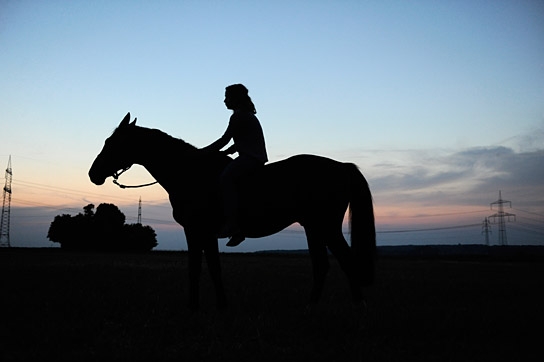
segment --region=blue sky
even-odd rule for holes
[[[158,229],[174,229],[164,193],[159,187],[135,191],[120,190],[109,184],[98,188],[90,183],[86,173],[104,140],[129,110],[141,125],[159,129],[201,147],[220,137],[230,116],[223,103],[225,85],[242,82],[249,88],[265,132],[270,159],[276,161],[298,153],[314,153],[359,165],[374,191],[378,229],[478,224],[490,213],[489,204],[498,198],[498,190],[518,208],[514,212],[543,240],[544,200],[544,4],[539,1],[159,1],[0,1],[0,120],[1,126],[0,165],[3,169],[12,154],[14,205],[33,217],[12,218],[14,224],[26,222],[15,234],[34,229],[42,241],[54,214],[77,212],[88,203],[114,202],[127,214],[132,214],[141,195],[150,225]],[[124,176],[135,183],[150,181],[144,169],[136,168]]]

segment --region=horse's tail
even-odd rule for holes
[[[356,264],[359,271],[363,285],[367,285],[372,284],[374,277],[376,245],[376,235],[372,196],[367,181],[356,165],[350,163],[350,195],[349,220],[351,239],[351,248],[354,254]]]

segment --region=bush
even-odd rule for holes
[[[98,206],[95,214],[93,203],[83,207],[84,212],[73,216],[67,214],[57,215],[50,226],[47,236],[51,241],[60,243],[63,249],[76,250],[119,251],[149,251],[158,245],[155,231],[149,226],[144,226],[140,224],[125,224],[126,217],[116,205],[103,203]]]

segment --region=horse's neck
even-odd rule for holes
[[[179,183],[183,182],[183,178],[178,175],[183,174],[187,176],[187,168],[194,164],[194,156],[198,149],[180,139],[174,138],[160,131],[156,130],[141,128],[139,138],[139,145],[145,145],[145,147],[139,147],[140,151],[136,153],[138,158],[135,163],[142,165],[166,190],[170,194],[174,188],[179,188]]]

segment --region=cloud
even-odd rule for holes
[[[383,153],[386,159],[372,165],[366,171],[372,190],[381,201],[388,204],[417,203],[421,205],[473,205],[482,204],[482,194],[498,193],[500,189],[523,200],[526,205],[536,206],[544,201],[544,149],[527,152],[516,152],[511,148],[499,146],[497,147],[486,147],[472,148],[454,152],[421,150]]]
[[[544,149],[544,120],[541,123],[534,126],[528,131],[514,136],[503,142],[504,145],[507,145],[519,152],[533,152]]]

